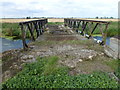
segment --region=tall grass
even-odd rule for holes
[[[110,37],[117,36],[118,34],[119,32],[120,34],[120,31],[118,29],[118,22],[110,22],[109,26],[108,24],[107,32],[107,36]],[[93,34],[101,34],[100,29],[98,27]],[[105,29],[105,25],[103,25],[103,29]]]
[[[1,28],[2,32],[1,30],[2,34],[0,37],[12,37],[14,39],[21,39],[22,38],[21,34],[22,35],[21,33],[21,29],[18,23],[2,23],[2,30]],[[29,38],[30,37],[30,33],[28,29],[26,32],[26,38]]]
[[[57,61],[60,59],[56,56],[51,56],[53,57],[49,57],[48,61],[44,68],[44,70],[42,74],[45,75],[51,74],[52,73],[56,71],[57,69]]]
[[[62,22],[48,22],[48,25],[61,25],[65,23]]]
[[[21,37],[21,33],[18,23],[2,23],[2,35],[5,36],[15,36],[19,38]]]
[[[110,22],[109,26],[108,24],[107,33],[107,37],[111,37],[119,35],[117,34],[120,33],[120,31],[118,29],[118,22]],[[93,33],[92,35],[98,35],[99,36],[100,35],[101,37],[102,34],[100,30],[100,27],[98,25],[97,27]],[[85,30],[85,33],[90,34],[90,28],[87,26]],[[103,31],[105,31],[105,26],[107,25],[103,24],[101,26]],[[95,24],[94,22],[92,29],[94,28]],[[80,30],[82,30],[81,26],[79,29]]]

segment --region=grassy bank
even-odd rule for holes
[[[21,33],[20,28],[18,24],[19,23],[2,23],[2,36],[0,37],[11,38],[9,39],[17,38],[21,38]]]
[[[14,77],[3,83],[3,89],[10,88],[117,88],[118,86],[117,82],[112,78],[109,77],[108,73],[102,72],[94,72],[90,74],[83,74],[72,76],[68,74],[69,70],[69,68],[67,67],[58,65],[58,60],[60,59],[56,56],[52,56],[50,57],[46,57],[42,58],[38,57],[36,62],[29,64],[27,64],[25,65],[23,70]]]

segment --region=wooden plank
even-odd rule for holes
[[[21,26],[22,38],[23,46],[24,50],[27,50],[28,46],[26,43],[26,39],[25,41],[26,37],[26,31],[24,27],[28,28],[30,32],[32,40],[34,41],[35,40],[34,33],[34,28],[36,30],[37,36],[38,37],[40,35],[39,32],[40,29],[44,28],[46,23],[48,22],[47,19],[44,19],[40,20],[35,20],[31,21],[21,22],[18,24]]]
[[[26,42],[25,38],[26,39],[24,26],[22,23],[21,25],[22,36],[23,48],[25,50],[27,50],[28,46],[27,46]]]
[[[105,28],[104,32],[105,31],[103,35],[103,41],[102,39],[104,45],[106,43],[107,33],[108,24],[106,24]]]
[[[35,41],[34,35],[32,30],[32,26],[29,26],[32,24],[27,24],[29,30],[31,35],[32,41]]]
[[[90,36],[91,36],[97,27],[99,23],[96,23],[95,27],[93,29],[90,34]]]
[[[69,20],[76,21],[84,21],[89,22],[102,23],[109,23],[111,22],[103,21],[93,20],[89,20],[77,19],[71,19]]]
[[[83,22],[82,29],[81,35],[82,34],[83,36],[83,33],[86,28],[88,22]],[[84,23],[85,23],[85,24],[84,25]]]
[[[33,24],[35,28],[37,35],[38,38],[39,36],[39,32],[37,26],[37,22],[33,22]]]
[[[39,21],[47,21],[47,19],[42,19],[38,20],[34,20],[30,21],[21,22],[18,24],[24,24],[31,23]]]
[[[79,28],[81,21],[78,21],[77,29],[78,28]]]

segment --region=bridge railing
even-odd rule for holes
[[[26,42],[26,34],[29,29],[29,31],[31,36],[29,37],[33,40],[31,41],[35,41],[36,38],[40,36],[40,34],[41,36],[44,31],[45,26],[47,23],[48,22],[47,19],[41,19],[39,20],[35,20],[23,22],[20,22],[19,25],[21,26],[22,38],[23,46],[24,50],[27,50],[28,46]],[[37,37],[35,37],[35,33],[37,36]]]
[[[103,39],[100,43],[100,44],[104,45],[106,42],[107,34],[107,30],[108,26],[110,23],[111,22],[102,21],[90,20],[76,19],[64,19],[64,24],[67,26],[76,30],[76,32],[78,32],[82,35],[88,38],[88,39],[92,37],[94,32],[95,32],[96,28],[99,28],[99,30],[102,35]]]

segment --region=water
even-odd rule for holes
[[[0,47],[0,52],[3,52],[8,50],[15,49],[23,48],[22,40],[18,39],[20,40],[11,40],[3,38],[0,38],[0,43],[2,43],[2,47]],[[26,43],[29,43],[30,41],[31,40],[26,40]]]
[[[106,40],[106,45],[109,45],[110,43],[110,37],[107,37]],[[101,40],[101,42],[103,38],[101,37],[103,36],[95,36],[94,38],[98,40]]]

